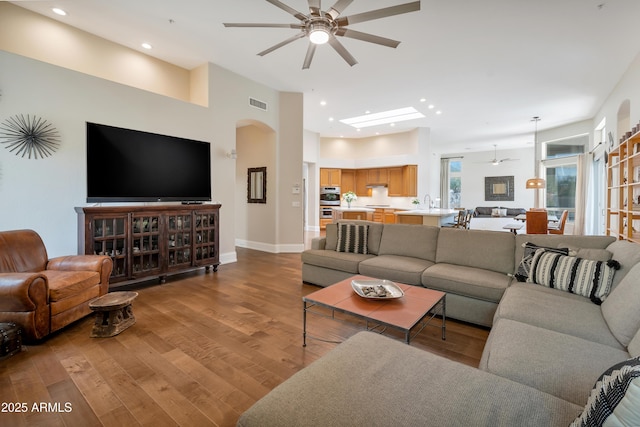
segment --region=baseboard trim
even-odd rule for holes
[[[249,249],[272,253],[300,253],[304,251],[304,244],[292,244],[276,245],[260,242],[249,241],[242,239],[236,239],[235,242],[236,246]]]

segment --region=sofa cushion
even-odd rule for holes
[[[493,326],[480,363],[481,369],[529,386],[579,405],[585,405],[591,390],[599,375],[614,364],[629,359],[629,354],[625,351],[573,336],[508,319],[500,318]]]
[[[325,231],[325,245],[323,249],[330,250],[337,250],[338,231],[338,227],[337,223],[327,223]]]
[[[474,216],[491,216],[492,214],[493,209],[495,209],[498,207],[476,207],[474,211]]]
[[[499,302],[505,290],[511,282],[511,278],[505,274],[477,268],[444,263],[438,263],[425,270],[422,274],[422,283],[425,287],[493,302]]]
[[[640,328],[640,264],[636,264],[622,280],[602,304],[601,308],[603,316],[614,336],[626,347]]]
[[[556,331],[623,350],[627,346],[621,344],[611,332],[600,308],[585,297],[533,284],[521,283],[515,283],[507,289],[496,311],[494,322],[501,318],[505,318]]]
[[[47,277],[49,285],[49,295],[50,301],[57,301],[74,296],[100,283],[100,275],[98,272],[84,271],[68,271],[46,270],[41,273]]]
[[[394,255],[418,258],[435,262],[437,243],[440,229],[437,227],[418,225],[398,224],[385,224],[380,245],[379,255]]]
[[[553,253],[543,249],[538,249],[535,254],[531,264],[530,272],[527,282],[534,283],[587,297],[593,302],[599,305],[608,295],[617,265],[612,261],[606,262],[589,260]]]
[[[357,274],[358,272],[358,264],[362,261],[375,256],[370,254],[359,254],[339,252],[332,250],[305,250],[301,256],[302,262],[308,264],[342,271]]]
[[[602,374],[594,386],[584,410],[580,416],[569,427],[586,427],[607,425],[626,426],[640,426],[640,358],[633,358],[615,365]]]
[[[477,230],[464,230],[452,228],[442,228],[438,236],[437,245],[436,263],[443,263],[454,264],[508,274],[513,273],[514,269],[514,259],[513,255],[515,241],[513,233]]]
[[[490,426],[494,427],[531,426],[567,426],[580,412],[582,408],[534,389],[404,344],[398,341],[370,332],[360,332],[332,350],[276,387],[240,416],[238,427],[325,426],[359,426],[376,427],[399,426]]]
[[[615,259],[621,265],[613,280],[612,287],[615,288],[634,266],[640,262],[640,246],[639,244],[623,240],[617,240],[605,248],[612,253],[612,259]]]
[[[368,254],[367,242],[368,226],[346,223],[342,223],[338,225],[338,235],[336,251],[341,252],[345,252],[361,254]]]
[[[536,251],[540,249],[548,251],[565,255],[569,254],[569,248],[555,248],[540,246],[530,242],[523,243],[524,252],[520,261],[518,265],[516,274],[515,275],[516,279],[520,282],[526,282],[529,276],[531,267],[531,263]]]
[[[507,216],[511,217],[515,217],[521,214],[526,214],[526,210],[522,208],[507,208]]]
[[[601,261],[609,261],[612,257],[612,253],[605,249],[585,248],[581,248],[574,246],[568,245],[569,253],[568,255],[586,259],[590,260]]]
[[[381,255],[362,261],[359,265],[359,273],[368,276],[400,282],[413,285],[421,285],[421,279],[423,271],[434,264],[432,261],[416,258],[393,255]]]

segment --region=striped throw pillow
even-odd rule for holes
[[[610,291],[617,264],[614,260],[607,262],[583,259],[578,257],[568,256],[539,249],[535,254],[531,262],[530,274],[526,282],[534,283],[587,297],[596,304],[600,305],[604,300]]]
[[[346,223],[342,223],[338,225],[338,239],[336,251],[339,252],[346,252],[362,254],[368,254],[367,243],[368,225],[361,225]]]
[[[569,427],[597,427],[605,425],[628,426],[640,426],[640,406],[638,402],[640,398],[640,357],[636,357],[615,365],[602,374],[595,384],[583,412]]]

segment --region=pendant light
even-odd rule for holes
[[[542,178],[538,177],[539,163],[538,155],[539,151],[538,149],[537,132],[537,127],[538,121],[541,121],[540,117],[536,116],[531,119],[535,122],[534,145],[534,165],[535,177],[527,180],[526,183],[526,189],[542,189],[546,187],[546,181]]]

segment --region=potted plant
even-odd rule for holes
[[[421,201],[417,198],[413,198],[415,199],[412,199],[411,203],[417,208],[415,209],[419,209]]]
[[[357,198],[356,194],[352,191],[349,191],[343,194],[343,200],[346,201],[349,208],[351,207],[351,202],[352,202],[358,199]]]

